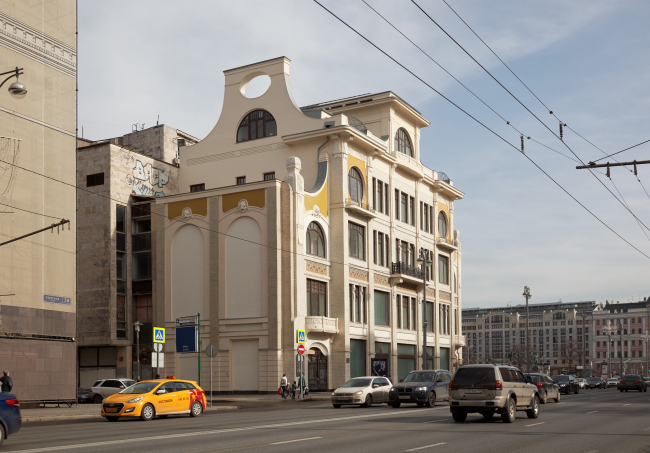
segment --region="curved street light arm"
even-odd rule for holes
[[[0,77],[7,74],[11,74],[1,83],[0,84],[0,89],[10,78],[14,77],[18,78],[18,76],[23,74],[23,68],[20,68],[16,67],[16,69],[2,73],[0,73]]]

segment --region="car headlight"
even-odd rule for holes
[[[336,392],[332,392],[332,396],[336,396]]]
[[[394,387],[390,389],[390,392],[397,392],[397,388],[395,387]]]
[[[419,391],[426,391],[427,389],[427,387],[418,387],[414,390]]]
[[[363,391],[359,391],[354,393],[356,394],[354,395],[362,395],[363,393]]]
[[[139,396],[141,397],[138,397],[131,399],[125,402],[128,403],[136,403],[142,400],[145,397]]]

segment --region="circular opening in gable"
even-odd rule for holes
[[[241,88],[241,92],[244,97],[251,99],[259,97],[263,95],[268,89],[270,87],[271,81],[270,77],[267,75],[259,75],[243,85]]]

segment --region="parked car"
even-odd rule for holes
[[[90,391],[85,389],[79,388],[77,388],[77,404],[87,403],[91,403],[92,401],[92,397]]]
[[[578,395],[579,391],[579,386],[577,382],[568,375],[557,375],[552,377],[553,381],[559,385],[561,391],[567,395],[572,392]]]
[[[373,404],[382,403],[389,403],[389,392],[392,386],[390,379],[383,377],[379,377],[367,376],[365,377],[356,377],[351,379],[332,393],[332,404],[334,408],[339,408],[343,405],[359,405],[365,407],[369,407]]]
[[[121,417],[138,417],[145,421],[149,421],[155,417],[165,418],[169,415],[176,415],[187,414],[193,417],[201,416],[206,407],[206,400],[204,392],[195,381],[176,380],[172,375],[172,379],[163,379],[142,381],[106,398],[101,407],[101,414],[109,421],[116,421]]]
[[[541,373],[530,373],[525,375],[529,383],[536,385],[540,396],[540,403],[545,404],[550,397],[556,401],[554,402],[560,402],[561,394],[559,385],[552,380],[548,375]]]
[[[607,385],[606,381],[599,377],[593,377],[587,379],[587,388],[589,389],[596,388],[605,389]]]
[[[643,378],[645,380],[643,381],[650,382],[650,376],[647,376]]]
[[[21,428],[22,419],[20,411],[20,405],[19,401],[15,395],[7,393],[2,393],[0,396],[0,446],[6,438],[11,434],[13,434]]]
[[[107,397],[117,393],[127,388],[136,383],[133,379],[118,378],[116,379],[104,379],[96,381],[93,385],[90,391],[93,402],[99,404]]]
[[[620,381],[618,382],[617,387],[618,390],[627,392],[629,390],[637,390],[641,392],[647,392],[648,384],[638,375],[623,375]]]
[[[586,389],[587,387],[587,380],[584,378],[577,378],[575,379],[578,384],[580,389]]]
[[[451,377],[451,372],[444,370],[426,370],[424,371],[413,371],[407,375],[403,382],[391,388],[389,394],[389,405],[396,409],[403,403],[411,403],[416,404],[421,407],[433,407],[437,401],[448,401],[448,388]]]
[[[496,414],[500,414],[503,422],[508,423],[515,422],[515,411],[526,411],[528,418],[537,418],[539,414],[539,394],[536,386],[527,382],[525,377],[519,369],[510,366],[500,365],[480,364],[482,365],[466,365],[459,368],[454,375],[449,385],[449,393],[450,411],[455,422],[465,422],[468,413],[478,413],[487,419],[491,418]]]
[[[607,387],[617,387],[619,380],[618,378],[609,378],[607,381]]]

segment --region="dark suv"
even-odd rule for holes
[[[648,385],[641,376],[637,375],[623,375],[621,379],[617,385],[617,387],[621,392],[631,390],[637,390],[640,392],[647,392],[647,387]]]
[[[579,391],[579,384],[571,376],[567,375],[556,375],[551,377],[560,388],[560,391],[568,396],[572,392],[578,395]]]
[[[537,418],[539,414],[539,396],[538,389],[535,385],[528,383],[521,371],[511,366],[482,364],[483,365],[465,365],[457,370],[449,386],[449,394],[450,410],[455,421],[462,422],[466,420],[468,413],[478,413],[487,419],[492,418],[496,414],[500,414],[504,423],[514,423],[516,411],[526,411],[528,418]]]
[[[448,400],[448,388],[451,377],[450,371],[442,370],[421,370],[417,371],[413,371],[407,375],[403,382],[397,385],[392,387],[389,393],[389,405],[397,409],[403,403],[414,403],[421,407],[425,406],[430,407],[435,406],[436,401],[444,401]]]

